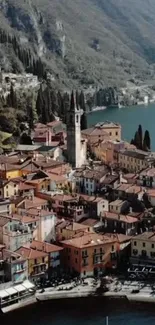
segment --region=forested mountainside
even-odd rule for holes
[[[155,25],[155,0],[148,0],[75,0],[0,0],[0,64],[4,70],[8,71],[19,72],[25,71],[34,73],[41,77],[45,77],[47,72],[50,71],[53,78],[63,87],[71,88],[74,86],[88,87],[89,85],[112,86],[121,85],[127,80],[133,79],[142,80],[151,79],[154,77],[155,49],[155,39],[154,35]]]

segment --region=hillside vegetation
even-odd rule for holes
[[[75,0],[0,0],[0,64],[5,70],[34,72],[41,76],[49,70],[53,77],[62,87],[71,88],[74,86],[88,87],[90,85],[96,86],[97,85],[107,86],[124,84],[126,80],[133,79],[145,80],[154,78],[155,48],[155,40],[154,36],[155,24],[155,0]]]

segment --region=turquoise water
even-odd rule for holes
[[[106,109],[102,111],[98,111],[88,114],[88,126],[90,126],[98,122],[108,120],[116,122],[119,122],[122,126],[122,136],[124,140],[130,141],[131,139],[134,135],[137,129],[139,124],[141,124],[143,128],[144,132],[147,128],[148,129],[150,133],[152,146],[152,150],[155,150],[155,103],[147,106],[143,105],[126,107],[120,109],[116,108],[112,108]]]
[[[24,325],[81,325],[106,325],[105,317],[108,313],[109,317],[109,325],[155,325],[155,305],[151,306],[147,304],[141,305],[136,305],[130,304],[126,302],[121,302],[121,303],[117,300],[111,300],[107,301],[101,300],[98,302],[96,299],[92,301],[86,300],[74,300],[74,304],[71,300],[66,304],[60,301],[55,304],[52,302],[49,304],[38,305],[21,310],[15,312],[10,314],[1,316],[0,319],[0,324],[3,325],[19,324]]]

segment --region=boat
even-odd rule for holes
[[[35,285],[28,280],[26,280],[22,283],[11,287],[5,287],[5,289],[1,290],[0,291],[0,310],[3,312],[1,313],[6,313],[13,310],[20,308],[33,303],[36,302],[35,293]]]

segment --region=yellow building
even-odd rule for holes
[[[28,260],[28,276],[35,282],[38,278],[42,277],[46,277],[45,276],[48,270],[48,254],[42,251],[40,251],[26,247],[21,247],[15,252],[17,253],[24,257],[24,258]]]
[[[109,140],[120,141],[121,139],[121,126],[120,124],[107,121],[98,123],[93,127],[82,131],[81,133],[83,138],[87,139],[87,140],[92,142],[96,142],[100,140]]]
[[[19,182],[10,180],[10,181],[5,182],[2,186],[0,190],[1,191],[1,195],[4,197],[2,198],[6,198],[18,195],[19,191]]]
[[[137,236],[131,238],[131,262],[137,264],[135,263],[141,262],[141,264],[146,263],[144,264],[155,263],[155,233],[153,232],[145,232]]]
[[[149,153],[144,151],[135,149],[136,150],[124,150],[119,152],[118,154],[118,158],[119,166],[131,172],[138,172],[147,167],[148,167],[149,164],[148,159]]]
[[[1,164],[0,169],[0,178],[5,179],[10,179],[20,177],[21,175],[20,167],[12,165],[6,164]]]

